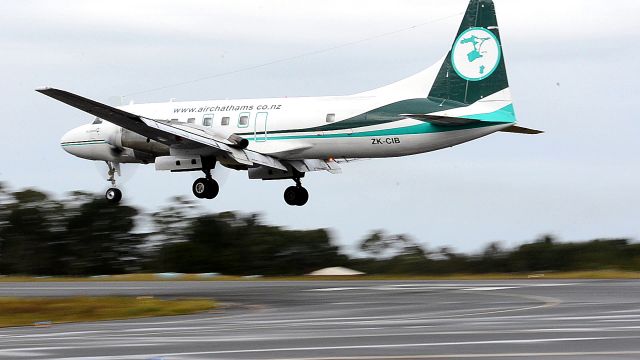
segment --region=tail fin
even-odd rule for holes
[[[469,4],[451,49],[442,65],[429,93],[429,97],[465,104],[472,104],[491,95],[493,100],[508,101],[510,105],[511,98],[508,89],[509,87],[494,4],[492,0],[470,0]],[[512,106],[509,111],[513,113]],[[494,99],[497,95],[498,99]]]

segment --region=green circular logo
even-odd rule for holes
[[[492,32],[485,28],[479,27],[472,27],[463,32],[456,40],[451,51],[451,59],[452,65],[457,74],[464,79],[470,81],[477,81],[485,79],[493,73],[500,63],[501,55],[501,50],[499,42],[497,38]]]

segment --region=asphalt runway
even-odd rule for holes
[[[30,327],[0,329],[0,358],[15,359],[278,359],[640,359],[640,281],[564,281],[532,280],[528,281],[332,281],[279,282],[259,281],[225,282],[142,282],[0,283],[0,296],[135,295],[149,295],[167,297],[191,296],[212,297],[227,304],[218,312],[185,316],[57,325],[46,328]]]

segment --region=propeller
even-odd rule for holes
[[[111,187],[114,179],[119,188],[127,183],[134,175],[141,164],[133,163],[127,163],[95,161],[95,167],[100,177],[108,182]],[[229,175],[230,170],[219,164],[216,164],[215,168],[211,170],[211,174],[221,187],[225,183]],[[116,159],[127,150],[109,142],[111,155]],[[117,107],[124,104],[124,97],[120,96],[110,96],[107,101],[109,105]],[[200,171],[191,172],[193,180],[206,176]]]

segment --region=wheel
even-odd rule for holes
[[[290,186],[285,190],[284,194],[284,198],[285,202],[289,205],[294,206],[296,205],[297,195],[297,188],[294,186]]]
[[[198,179],[194,181],[192,188],[193,194],[198,198],[205,198],[207,193],[207,179],[203,178],[198,178]]]
[[[198,198],[203,198],[212,199],[216,197],[219,191],[219,186],[217,182],[213,179],[199,178],[193,183],[192,190],[194,195]]]
[[[308,192],[305,188],[301,187],[294,186],[290,186],[285,190],[284,195],[285,202],[289,205],[294,206],[301,206],[305,204],[308,200],[309,196]]]
[[[218,195],[219,191],[219,185],[216,180],[212,179],[209,179],[207,187],[208,185],[207,193],[205,197],[208,199],[212,199],[216,197]]]
[[[309,198],[309,194],[307,190],[303,187],[299,187],[298,189],[297,187],[297,195],[296,204],[294,205],[301,206],[302,206],[306,204]]]
[[[105,196],[105,198],[110,202],[114,204],[119,203],[122,198],[122,193],[119,189],[115,188],[110,188],[106,191]]]

